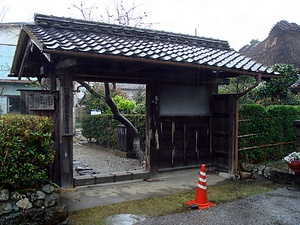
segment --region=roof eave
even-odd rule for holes
[[[240,75],[246,75],[255,76],[260,73],[261,75],[262,73],[262,78],[282,78],[280,77],[278,72],[277,74],[267,73],[263,71],[251,71],[234,69],[222,67],[213,66],[205,65],[190,63],[184,63],[180,62],[168,61],[155,60],[143,58],[135,58],[122,56],[118,56],[99,54],[87,53],[77,52],[65,51],[57,50],[43,49],[42,52],[44,54],[54,55],[67,56],[82,57],[99,58],[117,60],[115,59],[124,61],[125,60],[139,62],[137,61],[149,63],[164,64],[181,66],[186,67],[193,67],[200,68],[208,70],[222,71],[227,73],[228,74],[232,74],[231,77],[234,77]]]

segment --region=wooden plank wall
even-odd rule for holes
[[[210,163],[210,142],[209,135],[210,117],[160,117],[161,134],[159,143],[158,160],[158,170],[194,167],[203,163]]]

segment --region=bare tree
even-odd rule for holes
[[[2,7],[0,11],[0,22],[2,22],[4,20],[5,16],[8,11],[8,9],[5,5],[3,6]]]
[[[147,23],[143,20],[147,17],[149,13],[142,10],[141,9],[141,5],[136,5],[134,1],[132,1],[132,6],[125,6],[123,0],[115,0],[114,3],[114,8],[111,12],[110,8],[106,8],[107,18],[107,22],[126,26],[141,27],[150,27],[154,24],[152,23]]]
[[[74,9],[79,12],[81,17],[85,20],[93,20],[126,26],[139,27],[151,27],[156,23],[144,22],[148,15],[150,13],[142,10],[142,4],[136,4],[134,0],[132,0],[130,5],[125,4],[123,0],[113,0],[111,5],[103,7],[98,7],[96,2],[89,6],[88,6],[84,0],[80,1],[79,5],[74,4],[68,9]],[[99,13],[98,10],[105,7],[105,12]]]
[[[96,3],[93,3],[93,5],[89,7],[87,6],[86,5],[84,1],[81,1],[79,5],[73,4],[72,5],[72,6],[68,8],[71,9],[73,8],[79,11],[81,16],[82,16],[84,20],[93,20],[92,12],[96,10],[98,7],[97,8]]]

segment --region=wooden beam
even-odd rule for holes
[[[24,64],[25,64],[27,58],[30,51],[30,47],[31,43],[30,39],[28,39],[27,45],[26,45],[24,53],[22,58],[21,63],[19,67],[19,70],[17,75],[19,80],[21,79],[23,72],[24,68]]]
[[[59,62],[57,65],[56,63],[56,68],[57,70],[62,69],[66,69],[74,66],[78,64],[78,62],[77,58],[68,58],[64,60],[65,61]]]

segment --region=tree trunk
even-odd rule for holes
[[[125,126],[130,133],[133,138],[133,149],[137,156],[140,162],[144,167],[145,164],[145,153],[141,150],[140,145],[140,139],[138,131],[129,120],[122,115],[119,111],[115,103],[111,97],[110,92],[109,83],[105,82],[105,97],[101,95],[94,90],[86,83],[82,81],[76,81],[79,83],[83,86],[93,95],[98,98],[105,98],[106,102],[110,108],[114,116],[114,119],[118,120],[119,122]]]
[[[115,103],[111,97],[110,92],[109,83],[105,82],[105,98],[106,102],[110,108],[114,116],[114,118],[124,125],[133,137],[133,149],[139,159],[141,164],[144,165],[145,163],[145,156],[144,152],[141,151],[140,144],[140,139],[138,131],[129,120],[122,115],[119,111]]]

